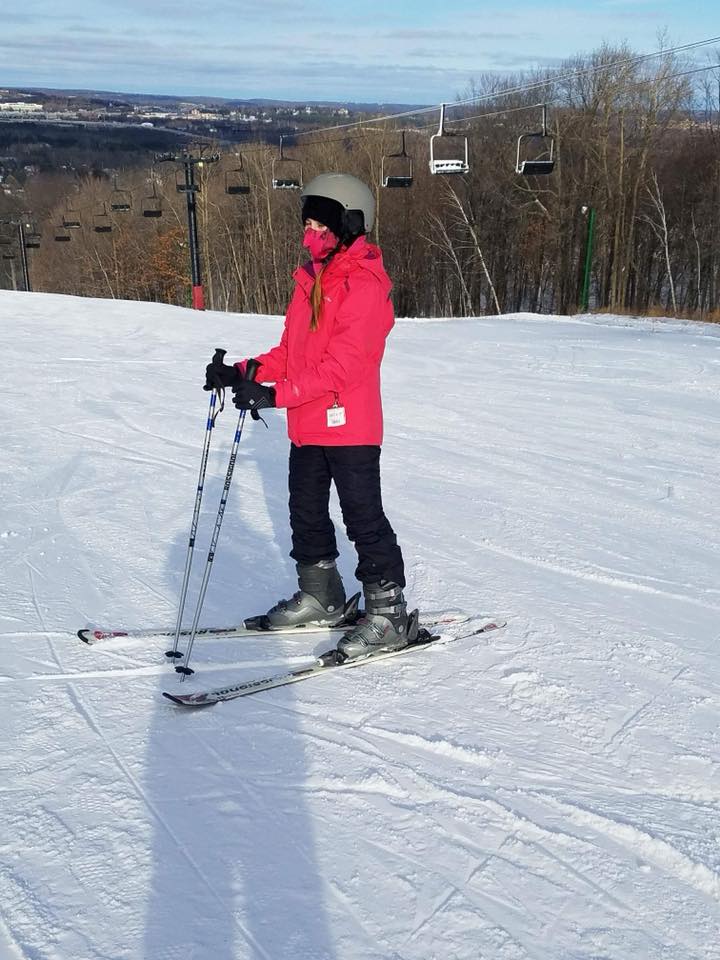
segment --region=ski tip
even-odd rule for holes
[[[191,699],[182,695],[174,695],[167,692],[162,692],[162,696],[171,701],[177,705],[185,707],[200,707],[212,705],[217,701],[209,700],[200,701]]]
[[[183,700],[176,696],[166,692],[162,692],[162,696],[176,704],[181,706],[185,705]]]

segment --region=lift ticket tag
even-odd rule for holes
[[[337,393],[335,395],[335,399],[333,405],[327,409],[327,427],[333,427],[342,426],[346,424],[345,408],[339,405]]]

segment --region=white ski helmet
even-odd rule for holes
[[[325,222],[321,216],[313,217],[313,210],[322,206],[322,200],[336,202],[342,209],[342,234],[357,236],[371,231],[374,225],[376,205],[373,193],[364,182],[352,175],[341,173],[325,173],[315,177],[302,189],[301,196],[303,203],[303,221],[309,217]]]

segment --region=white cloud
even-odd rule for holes
[[[420,4],[412,21],[402,21],[390,8],[384,21],[373,15],[375,0],[361,9],[339,0],[331,8],[316,1],[266,0],[261,4],[244,0],[219,0],[200,9],[195,0],[117,0],[115,4],[88,7],[85,18],[80,3],[63,5],[67,13],[35,19],[21,12],[6,15],[0,49],[4,83],[216,95],[430,102],[452,99],[474,77],[484,72],[529,69],[597,48],[604,41],[627,42],[641,52],[655,48],[657,29],[663,25],[661,7],[638,0],[606,0],[591,7],[565,4],[501,7],[468,10],[462,3],[447,19],[435,4],[427,14]],[[696,21],[681,34],[673,30],[672,41],[694,40],[704,27]]]

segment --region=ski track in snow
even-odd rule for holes
[[[711,497],[718,484],[720,330],[707,326],[614,318],[510,317],[397,323],[385,360],[386,440],[383,453],[384,498],[407,559],[409,596],[425,610],[458,608],[508,619],[504,631],[201,711],[179,711],[159,696],[181,683],[162,656],[168,640],[120,638],[89,648],[73,635],[79,626],[174,624],[207,404],[198,384],[209,353],[220,342],[238,357],[266,348],[279,334],[281,319],[192,312],[173,307],[2,292],[0,333],[8,372],[0,393],[12,409],[3,440],[0,564],[5,594],[0,619],[0,852],[0,958],[11,960],[618,960],[720,960],[720,692],[717,533]],[[286,440],[280,414],[243,436],[203,621],[231,623],[293,591],[286,511]],[[285,635],[274,638],[198,638],[186,691],[263,675],[316,654],[328,639]],[[195,596],[236,418],[225,412],[214,432],[191,596]],[[21,375],[30,342],[50,375],[42,397],[26,393]],[[340,537],[340,568],[351,585],[354,555]],[[442,384],[442,405],[416,387],[427,381]]]

